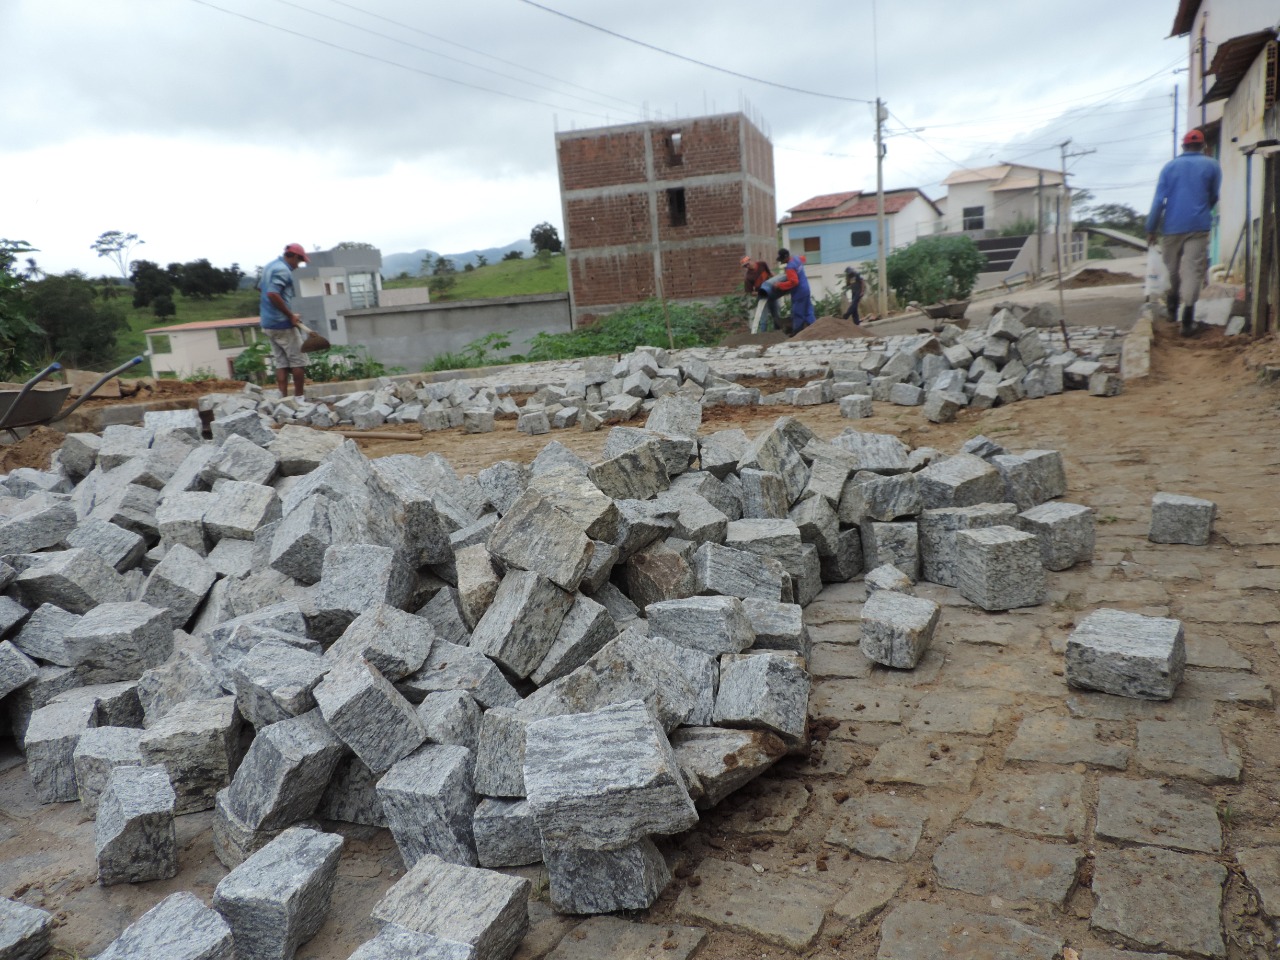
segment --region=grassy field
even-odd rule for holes
[[[556,255],[545,263],[533,258],[492,263],[469,272],[463,271],[456,273],[456,284],[443,295],[433,295],[432,300],[438,302],[568,292],[567,261],[563,255]],[[406,279],[384,280],[384,286],[390,288],[416,287],[426,285],[428,278],[416,277]]]

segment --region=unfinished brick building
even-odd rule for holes
[[[673,121],[649,122],[558,133],[557,148],[573,321],[576,327],[625,305],[658,295],[672,301],[710,301],[741,289],[740,258],[746,254],[772,262],[777,243],[772,143],[744,114],[736,113]]]

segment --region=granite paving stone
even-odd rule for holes
[[[856,864],[845,883],[848,892],[831,907],[831,912],[855,930],[861,927],[878,915],[893,899],[903,887],[907,879],[906,868],[890,863],[874,861]]]
[[[546,960],[599,960],[606,957],[612,960],[690,960],[699,950],[706,938],[706,929],[680,925],[631,922],[618,917],[598,916],[582,922],[548,954]]]
[[[1038,714],[1025,718],[1005,753],[1006,760],[1070,765],[1080,763],[1123,770],[1128,766],[1131,750],[1127,745],[1117,742],[1107,742],[1101,739],[1100,724],[1092,721],[1071,719],[1047,714]]]
[[[236,956],[231,929],[218,912],[206,906],[192,893],[181,892],[170,895],[131,924],[99,955],[96,960],[235,960]]]
[[[912,732],[940,734],[944,733],[986,735],[992,732],[1002,709],[1008,701],[1008,697],[998,692],[969,691],[958,693],[943,690],[927,694],[921,702],[908,727]]]
[[[1129,850],[1101,850],[1096,856],[1092,886],[1097,901],[1090,920],[1092,928],[1117,935],[1138,946],[1217,958],[1226,955],[1221,923],[1222,898],[1227,871],[1221,864],[1182,853],[1149,847]]]
[[[921,838],[928,811],[924,804],[907,798],[894,796],[887,793],[873,793],[848,802],[838,818],[824,837],[827,843],[850,849],[866,857],[900,863],[911,859]]]
[[[1140,721],[1137,726],[1136,760],[1139,770],[1151,776],[1184,777],[1209,785],[1239,781],[1243,770],[1241,752],[1237,747],[1226,741],[1220,729],[1213,724],[1190,721],[1173,720],[1169,721]]]
[[[1048,933],[1007,918],[970,912],[945,905],[914,901],[893,908],[881,922],[878,960],[937,960],[941,957],[965,957],[986,960],[1056,960],[1064,942],[1063,936]]]
[[[46,953],[54,920],[52,913],[15,900],[0,898],[0,956],[8,960],[38,960]]]
[[[1101,778],[1098,789],[1096,835],[1105,839],[1208,853],[1219,853],[1222,848],[1222,831],[1214,799],[1207,791],[1195,785],[1173,783],[1157,780],[1132,780],[1114,777]]]
[[[1273,919],[1280,917],[1280,847],[1272,846],[1242,848],[1236,851],[1236,859],[1245,872],[1246,878],[1258,895],[1261,908],[1265,915]]]
[[[1074,841],[1084,835],[1088,813],[1084,795],[1085,777],[1074,772],[1057,774],[1000,774],[966,810],[964,817],[971,822],[999,826],[1025,833]]]
[[[926,787],[942,787],[963,792],[971,788],[984,752],[980,746],[914,737],[908,737],[889,741],[880,747],[865,774],[869,781],[883,783],[903,783]]]
[[[985,828],[966,828],[955,831],[943,840],[932,859],[938,885],[977,895],[1013,901],[1024,900],[1042,900],[1062,906],[1075,882],[1076,870],[1084,855],[1082,851],[1072,846],[1026,839],[1000,830]]]

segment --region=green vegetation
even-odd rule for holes
[[[922,238],[892,253],[886,260],[887,281],[901,303],[917,302],[921,304],[930,304],[945,300],[967,298],[971,292],[975,281],[987,260],[972,239],[962,236],[931,236]]]
[[[364,347],[337,346],[307,355],[306,378],[312,382],[329,382],[372,378],[403,372],[403,368],[388,368],[370,356]],[[261,384],[273,382],[274,372],[271,366],[271,350],[269,341],[260,338],[239,354],[234,361],[234,370],[237,378]]]
[[[562,255],[553,255],[545,265],[536,258],[514,258],[479,266],[468,272],[455,272],[450,275],[454,283],[439,295],[433,289],[432,300],[438,302],[529,295],[560,293],[568,291],[567,259]],[[421,277],[398,277],[384,281],[384,287],[392,289],[431,285]]]
[[[494,355],[508,348],[511,344],[510,338],[513,332],[501,333],[495,332],[473,341],[456,353],[448,352],[438,354],[423,368],[423,372],[430,372],[476,368],[489,365],[516,362],[510,359]]]
[[[1037,233],[1037,221],[1032,217],[1020,217],[1012,223],[999,231],[999,236],[1004,237],[1015,237],[1032,235]]]
[[[641,345],[685,347],[714,345],[720,341],[730,327],[742,321],[743,297],[732,295],[723,298],[714,306],[667,304],[665,312],[661,302],[653,298],[625,308],[600,319],[596,323],[562,334],[539,333],[531,340],[528,352],[519,358],[512,357],[508,362],[555,360],[590,356],[626,353]],[[672,335],[668,339],[667,317]]]

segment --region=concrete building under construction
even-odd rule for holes
[[[656,296],[679,302],[710,301],[740,289],[742,255],[771,260],[776,248],[776,216],[772,143],[742,112],[672,121],[648,122],[558,133],[557,147],[573,324],[587,323],[622,306]]]

